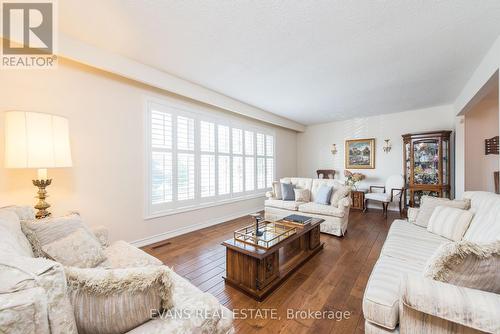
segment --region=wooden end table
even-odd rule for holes
[[[320,224],[325,220],[314,218],[311,222],[303,227],[296,227],[296,233],[281,241],[267,249],[259,247],[233,239],[226,240],[222,243],[226,248],[226,275],[224,278],[227,284],[243,292],[258,301],[262,301],[292,274],[296,270],[316,254],[323,249],[323,244],[320,240]]]

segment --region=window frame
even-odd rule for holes
[[[161,99],[146,97],[144,106],[145,142],[146,149],[145,164],[145,220],[215,206],[262,197],[270,188],[265,180],[266,188],[257,189],[257,133],[264,134],[264,181],[267,177],[267,154],[266,137],[270,135],[273,139],[273,157],[272,176],[276,176],[276,136],[274,130],[256,125],[234,117],[225,115],[215,111],[210,111],[203,107],[187,106],[182,103]],[[172,155],[172,202],[152,204],[152,155],[155,150],[152,145],[152,123],[151,115],[154,110],[170,114],[172,121],[172,147],[170,151]],[[194,119],[194,150],[189,152],[194,154],[194,187],[195,195],[193,199],[179,201],[177,197],[178,187],[178,153],[182,153],[186,150],[179,150],[177,146],[177,116],[187,117]],[[201,156],[204,154],[214,155],[215,159],[215,196],[201,197]],[[246,157],[250,157],[245,150],[245,131],[251,131],[253,135],[253,174],[254,190],[246,190]],[[201,121],[213,123],[215,129],[214,152],[201,152]],[[229,194],[219,195],[219,156],[229,156]],[[234,180],[233,157],[241,157],[243,165],[242,191],[235,194],[233,184]],[[229,130],[229,153],[219,153],[218,126],[227,126]],[[238,129],[242,131],[242,153],[233,153],[233,129]]]

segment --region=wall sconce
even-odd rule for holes
[[[332,155],[336,155],[338,151],[337,150],[336,144],[332,144],[331,149],[331,151]]]
[[[390,143],[390,139],[384,139],[385,143],[383,147],[383,151],[386,153],[389,153],[390,152],[392,148],[392,144]]]

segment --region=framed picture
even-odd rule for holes
[[[366,139],[345,140],[345,169],[375,169],[375,138]]]

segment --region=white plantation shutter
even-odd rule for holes
[[[244,191],[244,174],[243,157],[239,156],[234,156],[233,159],[232,171],[233,175],[233,193],[239,193]]]
[[[258,189],[262,189],[266,188],[266,162],[265,158],[257,158],[257,187]]]
[[[151,163],[152,169],[151,175],[152,189],[152,203],[155,204],[168,202],[172,201],[172,152],[152,152],[152,159]]]
[[[254,133],[250,131],[245,131],[245,154],[248,155],[253,155],[254,153]]]
[[[216,204],[223,201],[251,198],[255,196],[263,196],[265,189],[270,187],[274,178],[275,159],[274,152],[274,137],[263,129],[253,128],[243,124],[234,124],[226,118],[223,123],[209,114],[189,111],[150,101],[148,105],[148,151],[149,155],[147,209],[149,214],[158,215],[194,209]]]
[[[194,154],[183,153],[179,153],[177,163],[178,161],[177,186],[177,199],[180,201],[194,199],[195,195],[194,170]]]
[[[218,128],[218,152],[221,153],[230,153],[230,140],[229,136],[230,132],[228,126],[223,126],[219,125]]]
[[[200,123],[200,150],[203,152],[214,152],[215,150],[215,124],[210,122],[202,121]]]
[[[232,131],[232,144],[233,154],[243,154],[243,131],[240,129],[233,128]]]
[[[180,150],[194,150],[194,119],[180,116],[177,116],[177,148]]]
[[[274,180],[274,159],[272,158],[267,158],[266,161],[266,184],[267,188],[273,187],[272,186],[272,184]]]
[[[252,157],[246,157],[245,160],[245,191],[251,191],[255,189],[255,183],[254,162],[254,158]]]
[[[215,155],[206,155],[202,154],[200,161],[201,166],[200,167],[200,194],[202,198],[215,196]]]
[[[230,157],[228,156],[219,156],[218,165],[219,172],[218,176],[218,180],[219,184],[218,191],[219,195],[226,195],[230,193],[230,177],[231,173],[230,168]]]

